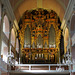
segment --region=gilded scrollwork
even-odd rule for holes
[[[46,42],[47,46],[47,49],[49,49],[48,45],[49,47],[48,37],[49,39],[49,30],[52,24],[55,30],[55,42],[56,46],[55,49],[56,51],[53,50],[53,52],[50,52],[53,54],[61,49],[59,47],[61,35],[61,29],[59,28],[60,24],[58,22],[58,17],[56,13],[52,10],[50,12],[45,9],[36,9],[38,10],[26,11],[22,17],[22,24],[20,26],[20,30],[17,32],[19,32],[19,36],[21,47],[21,51],[23,51],[23,53],[27,53],[24,51],[24,42],[25,30],[27,26],[28,25],[30,29],[31,33],[31,50],[32,48],[33,42],[35,44],[35,48],[37,48],[37,41],[39,34],[40,34],[43,40],[43,46],[42,50],[43,48],[43,53],[45,53],[44,50],[45,46],[44,46]],[[37,52],[36,50],[35,52]]]

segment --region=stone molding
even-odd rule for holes
[[[69,2],[64,16],[61,27],[63,30],[63,28],[65,25],[66,24],[67,25],[69,23],[66,23],[70,20],[74,10],[75,5],[74,7],[75,3],[75,0],[69,0]]]
[[[74,35],[72,37],[72,46],[74,46],[75,42],[75,32]]]
[[[19,27],[18,28],[18,24],[14,14],[13,10],[9,1],[10,0],[1,0],[1,2],[4,6],[5,11],[7,14],[9,19],[13,24],[14,22],[15,27],[16,25],[17,31]]]

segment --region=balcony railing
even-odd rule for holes
[[[0,59],[0,69],[4,71],[4,72],[8,72],[21,73],[57,73],[61,74],[59,73],[65,74],[63,73],[68,74],[71,72],[75,72],[74,68],[73,70],[71,66],[70,68],[70,65],[66,64],[11,64],[9,67],[9,64],[7,64],[3,61]],[[74,63],[72,66],[75,65]],[[9,68],[10,67],[12,68]]]
[[[62,73],[60,72],[65,73],[67,73],[65,74],[69,73],[69,66],[66,64],[14,64],[16,65],[11,65],[11,72],[19,72],[32,73]]]

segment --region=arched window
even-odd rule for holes
[[[71,21],[71,30],[72,34],[71,32],[72,36],[74,32],[75,34],[75,15],[73,15]]]
[[[7,57],[8,53],[8,47],[4,42],[3,40],[2,43],[1,53],[3,61],[5,61],[7,64],[7,60],[8,56]]]
[[[3,22],[3,31],[9,40],[9,21],[7,16],[5,14]]]
[[[70,36],[71,34],[72,42],[72,47],[75,43],[75,13],[72,17],[71,22],[71,29],[70,29],[71,31]]]
[[[11,43],[13,46],[14,48],[15,42],[15,33],[14,28],[12,28],[11,33]]]
[[[68,43],[69,45],[69,31],[67,27],[65,30],[64,42],[64,48],[66,54]]]
[[[73,46],[71,46],[72,58],[73,62],[75,62],[74,60],[75,58],[75,15],[74,13],[71,19],[71,26],[70,24],[71,28],[70,26],[71,33],[70,31],[71,41],[71,45]]]
[[[16,50],[19,54],[19,42],[17,37],[16,42]]]

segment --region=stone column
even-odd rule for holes
[[[11,42],[11,32],[13,25],[14,24],[10,23],[9,28],[9,40],[8,47],[9,45],[8,50],[8,52],[10,52],[10,48]]]
[[[15,34],[15,47],[14,45],[15,49],[15,56],[14,54],[15,57],[15,61],[17,56],[16,53],[16,32]]]
[[[60,45],[59,45],[59,64],[61,64],[61,57],[60,57]],[[59,43],[60,44],[60,43]]]
[[[3,19],[5,18],[3,18],[6,11],[5,7],[2,7],[1,4],[1,0],[0,1],[0,55],[1,57],[1,52],[2,40],[2,36],[3,24]]]
[[[69,43],[68,41],[69,44],[70,54],[72,54],[72,52],[71,45],[72,47],[71,39],[71,35],[70,31],[71,33],[70,26],[70,21],[68,21],[68,25],[69,31]],[[72,56],[70,58],[72,61]]]
[[[64,44],[64,60],[66,64],[66,58],[65,47],[65,34],[66,24],[64,24],[63,32]]]
[[[3,19],[5,11],[3,10],[1,4],[1,0],[0,1],[0,65],[2,65],[1,62],[2,61],[1,56],[1,52],[2,40],[2,36],[3,24]],[[2,69],[0,67],[0,75],[2,74]]]
[[[11,32],[13,24],[10,23],[9,28],[9,37],[8,48],[8,54],[9,52],[8,56],[10,54],[11,55]],[[9,72],[11,69],[11,57],[10,55],[8,58],[9,68]]]
[[[21,43],[19,46],[19,64],[20,64],[22,60],[21,61],[22,54],[21,47]]]
[[[72,43],[75,41],[72,41],[75,37],[73,37],[74,35],[70,38],[71,43],[70,44],[70,50],[72,54],[71,53],[72,57],[71,56],[72,60],[74,60],[75,62],[75,44],[72,45]]]

